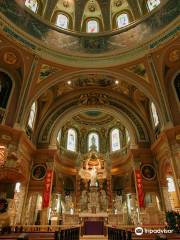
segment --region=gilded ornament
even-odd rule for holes
[[[176,50],[171,51],[169,55],[169,61],[171,62],[175,62],[179,60],[180,58],[180,51],[176,49]]]
[[[17,62],[17,57],[15,53],[11,52],[5,52],[3,58],[4,62],[8,64],[13,65]]]

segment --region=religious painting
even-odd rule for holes
[[[45,177],[46,173],[46,166],[42,164],[38,164],[34,165],[34,166],[32,170],[32,178],[35,180],[41,180]]]
[[[147,180],[153,180],[155,178],[156,174],[155,170],[153,166],[149,164],[146,164],[141,167],[141,171],[143,178],[145,178]]]

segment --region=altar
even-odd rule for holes
[[[83,226],[83,235],[103,235],[105,234],[105,230],[104,225],[107,223],[108,215],[109,214],[101,212],[96,214],[90,213],[80,213],[79,216],[81,220]]]

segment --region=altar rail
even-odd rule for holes
[[[53,232],[65,230],[77,228],[81,229],[81,225],[17,225],[15,226],[10,226],[4,227],[1,229],[1,233],[2,232],[4,228],[4,231],[9,233],[13,232],[17,233],[26,232]]]
[[[60,226],[62,225],[56,226],[56,232],[54,227],[53,229],[48,225],[43,225],[41,226],[13,226],[3,227],[0,232],[0,239],[4,239],[8,240],[17,239],[17,240],[24,239],[29,240],[33,239],[44,240],[46,239],[51,240],[79,240],[80,238],[80,225],[76,226],[66,226]],[[37,231],[40,230],[42,231]]]

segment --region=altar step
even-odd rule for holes
[[[83,235],[85,236],[81,237],[81,240],[107,240],[108,238],[103,235]]]

